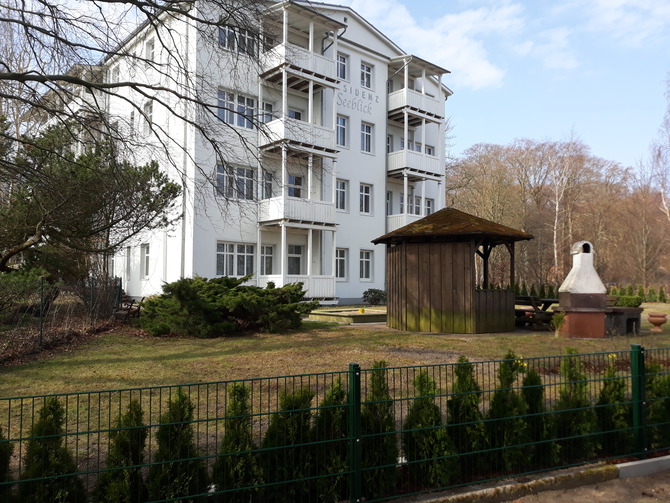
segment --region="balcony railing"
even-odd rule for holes
[[[281,275],[267,275],[258,277],[258,286],[265,287],[269,281],[274,282],[275,286],[280,287],[286,284],[301,282],[303,283],[303,289],[307,291],[306,297],[311,298],[332,298],[336,296],[336,282],[334,276],[304,275],[286,275],[284,282]]]
[[[387,218],[386,232],[391,232],[408,224],[415,222],[423,217],[419,215],[405,214],[397,214],[393,215],[388,215]]]
[[[444,175],[444,166],[441,165],[439,158],[410,150],[399,150],[401,151],[392,152],[387,155],[387,169],[389,172],[401,169],[408,168],[440,176]]]
[[[335,62],[332,58],[328,58],[293,44],[280,44],[261,55],[261,64],[264,72],[280,66],[285,63],[303,69],[309,73],[332,79],[336,78],[336,67]]]
[[[394,110],[408,106],[414,109],[419,110],[438,117],[444,117],[445,113],[444,108],[444,103],[435,98],[411,89],[401,89],[401,90],[393,92],[388,95],[388,111]]]
[[[266,124],[261,137],[261,147],[279,141],[293,141],[320,149],[326,149],[333,150],[335,147],[335,132],[333,128],[329,128],[290,118],[280,118],[272,121]]]
[[[288,219],[322,223],[327,224],[334,224],[336,219],[334,203],[325,201],[311,200],[293,197],[289,197],[283,198],[282,196],[269,199],[261,200],[259,206],[259,222],[264,222]]]

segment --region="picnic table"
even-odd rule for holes
[[[515,296],[515,322],[516,326],[531,326],[536,329],[548,329],[553,315],[553,311],[548,311],[552,304],[557,304],[560,300],[553,298],[541,298],[537,296]]]

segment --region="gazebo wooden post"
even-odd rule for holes
[[[504,244],[507,248],[510,255],[510,287],[514,292],[515,278],[515,242],[508,242]]]

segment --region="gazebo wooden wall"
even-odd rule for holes
[[[462,242],[422,243],[404,243],[387,247],[387,278],[388,292],[387,325],[401,330],[441,333],[476,333],[514,331],[514,292],[505,290],[477,290],[474,267],[475,241]]]

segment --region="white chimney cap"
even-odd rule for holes
[[[605,294],[607,290],[596,271],[593,264],[594,251],[593,246],[589,241],[581,241],[574,244],[571,248],[571,252],[573,259],[573,267],[559,289],[559,292],[568,292],[574,294]]]

